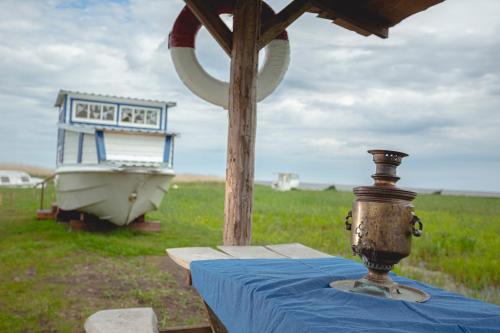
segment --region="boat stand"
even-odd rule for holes
[[[39,183],[35,185],[35,188],[39,186],[40,186],[41,190],[40,195],[40,207],[36,212],[36,219],[39,220],[51,220],[56,219],[57,214],[58,212],[58,208],[56,204],[52,203],[50,208],[48,209],[44,209],[45,193],[46,184],[54,178],[54,174],[44,179]]]
[[[96,232],[110,231],[119,228],[127,228],[131,230],[145,232],[161,232],[161,226],[159,221],[147,221],[143,214],[126,226],[120,227],[106,220],[102,220],[95,216],[90,214],[73,211],[64,211],[65,218],[69,218],[69,226],[72,231],[87,231]],[[58,216],[58,221],[62,221],[61,216]]]
[[[161,228],[160,221],[149,221],[145,219],[145,215],[143,214],[137,218],[131,223],[127,226],[129,229],[144,232],[160,232]]]
[[[54,203],[52,203],[50,209],[46,209],[40,208],[42,209],[37,210],[36,215],[37,220],[55,220],[58,213],[58,208],[56,204]]]

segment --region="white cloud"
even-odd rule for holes
[[[401,149],[413,155],[405,164],[411,186],[432,184],[438,187],[500,190],[500,177],[496,174],[500,163],[500,74],[500,66],[497,59],[500,48],[498,40],[500,1],[484,0],[480,5],[464,0],[445,2],[406,20],[391,30],[389,39],[365,38],[309,14],[302,17],[288,30],[292,47],[292,62],[284,81],[274,94],[258,106],[256,178],[268,179],[281,170],[298,171],[304,180],[345,183],[366,183],[371,169],[370,159],[364,150],[375,147]],[[121,1],[25,1],[3,0],[0,7],[0,160],[54,166],[57,115],[52,105],[59,88],[126,96],[174,100],[180,105],[170,113],[170,129],[181,133],[176,149],[177,171],[218,174],[225,172],[227,112],[196,98],[182,85],[173,68],[166,45],[166,38],[177,15],[184,5],[182,1],[141,0]],[[228,79],[229,60],[203,28],[197,39],[197,56],[210,73],[222,79]],[[282,8],[288,1],[268,1],[274,8]],[[467,177],[473,172],[480,172],[482,178]],[[442,170],[453,170],[453,178]]]

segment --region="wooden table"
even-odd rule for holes
[[[210,247],[194,247],[176,248],[166,249],[168,256],[186,273],[186,283],[191,284],[191,277],[190,266],[191,262],[198,260],[251,259],[300,259],[327,258],[332,256],[299,243],[294,243],[290,244],[280,244],[261,246],[218,246],[217,250]],[[198,326],[182,327],[160,330],[160,332],[181,333],[207,333],[211,332],[218,333],[226,333],[227,330],[217,316],[204,301],[210,322],[210,326]]]

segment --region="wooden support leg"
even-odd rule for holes
[[[224,325],[210,307],[204,301],[204,304],[208,313],[209,318],[211,327],[214,333],[228,333],[228,332]]]
[[[41,191],[40,206],[40,210],[43,210],[44,202],[44,195],[45,187],[45,183],[42,183],[41,187]]]
[[[227,160],[225,204],[224,245],[248,245],[251,241],[251,223],[252,215],[255,147],[256,125],[256,87],[258,64],[258,56],[257,41],[259,36],[260,24],[261,0],[237,0],[233,16],[233,43],[231,65],[230,90],[229,97],[229,122]]]
[[[213,332],[210,326],[187,326],[183,327],[179,327],[164,329],[159,329],[159,333],[213,333]]]

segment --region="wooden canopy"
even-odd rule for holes
[[[258,63],[258,52],[303,14],[307,12],[314,13],[320,18],[331,20],[336,24],[365,36],[374,35],[387,39],[389,28],[397,24],[406,18],[445,0],[290,0],[289,4],[276,14],[263,17],[262,12],[263,0],[184,0],[187,6],[212,35],[218,43],[231,58],[231,67],[229,101],[229,118],[224,229],[224,245],[249,245],[251,240],[251,226],[253,195],[256,122],[256,82]],[[230,31],[213,8],[222,1],[230,1],[234,5],[233,18],[233,31]]]
[[[340,26],[366,36],[374,34],[382,38],[387,38],[389,29],[408,17],[439,3],[445,0],[292,0],[289,4],[273,17],[267,17],[261,23],[260,36],[258,44],[260,50],[298,18],[306,12],[317,14],[319,18],[327,19]],[[215,13],[213,9],[213,4],[220,0],[184,0],[189,8],[205,26],[228,55],[230,55],[233,42],[232,33],[223,22]]]
[[[399,23],[404,19],[416,13],[424,10],[445,0],[343,0],[315,0],[310,2],[312,6],[306,11],[318,14],[318,17],[332,20],[336,24],[365,36],[373,34],[383,38],[387,38],[389,28]]]

